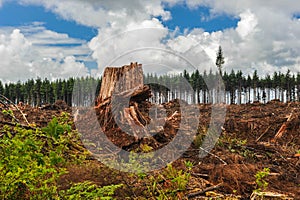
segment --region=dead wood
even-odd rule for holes
[[[281,194],[273,192],[253,192],[250,197],[251,200],[260,199],[268,198],[281,199],[287,200],[288,199],[292,199],[294,198],[290,198],[285,195],[286,194]]]
[[[141,88],[143,87],[143,76],[142,65],[137,63],[131,63],[130,65],[126,65],[122,67],[107,67],[104,71],[102,79],[101,87],[99,95],[97,99],[97,105],[112,97],[113,93],[116,94],[125,93],[130,91],[134,89]]]
[[[215,190],[219,188],[223,185],[223,183],[219,183],[219,184],[212,186],[206,188],[200,191],[188,194],[187,196],[188,198],[192,198],[203,194],[209,191]]]
[[[104,131],[109,131],[113,128],[118,128],[120,124],[125,126],[125,130],[133,133],[135,140],[148,134],[148,133],[145,127],[150,121],[147,111],[151,104],[147,101],[151,96],[151,90],[149,86],[143,84],[143,72],[141,64],[131,63],[132,64],[121,67],[107,67],[104,71],[100,91],[95,108],[98,112],[100,125]]]
[[[267,132],[268,132],[271,127],[271,125],[269,126],[268,127],[256,140],[257,143]]]
[[[25,129],[30,130],[36,130],[36,128],[34,127],[22,124],[15,123],[6,121],[0,121],[0,124],[11,126],[13,127],[18,126],[19,126]]]
[[[3,95],[0,94],[1,99],[2,98],[10,104],[17,109],[17,112],[18,110],[21,114],[23,118],[27,124],[28,126],[29,124],[29,123],[25,115],[20,108],[9,99]],[[14,117],[16,121],[17,120],[19,123],[19,120]]]
[[[289,115],[287,118],[286,122],[284,122],[274,137],[274,138],[270,141],[274,143],[275,142],[282,137],[282,136],[286,131],[287,126],[288,126],[291,121],[293,117],[294,109]]]

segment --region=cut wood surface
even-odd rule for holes
[[[137,63],[131,63],[130,65],[126,65],[122,67],[107,67],[104,71],[102,79],[101,87],[99,95],[97,102],[102,102],[107,99],[111,97],[113,93],[119,94],[120,93],[124,92],[129,91],[135,88],[142,88],[143,86],[143,74],[142,65]]]

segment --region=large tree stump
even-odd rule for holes
[[[126,65],[122,67],[107,67],[104,71],[104,75],[103,73],[101,87],[98,99],[97,100],[98,104],[106,101],[106,100],[111,98],[113,93],[117,94],[132,90],[133,89],[138,88],[142,88],[143,86],[143,74],[142,65],[137,63],[131,63],[130,65]]]
[[[100,125],[104,131],[108,131],[114,128],[120,128],[124,131],[130,131],[136,140],[145,136],[145,127],[150,121],[148,113],[151,104],[147,99],[151,97],[151,91],[149,87],[143,84],[143,74],[142,65],[137,63],[131,63],[130,65],[126,65],[122,67],[108,67],[105,69],[103,74],[100,92],[96,102],[96,108],[99,114],[99,121]]]

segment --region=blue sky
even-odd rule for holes
[[[11,26],[15,27],[27,25],[31,24],[33,22],[41,22],[45,23],[44,26],[48,29],[61,33],[67,33],[70,37],[88,40],[92,39],[93,37],[97,35],[97,29],[78,24],[74,21],[68,20],[68,21],[50,11],[46,10],[43,6],[30,5],[32,6],[26,5],[21,5],[16,2],[9,2],[4,4],[2,8],[0,8],[0,26]]]
[[[150,70],[160,73],[182,72],[187,66],[173,55],[180,54],[201,71],[214,68],[215,57],[219,44],[223,48],[225,59],[224,71],[241,70],[246,74],[250,74],[257,69],[261,75],[271,74],[275,71],[285,71],[289,69],[294,73],[299,72],[300,54],[300,2],[289,0],[285,2],[275,0],[272,4],[268,1],[261,2],[250,0],[241,1],[237,0],[228,1],[214,0],[210,1],[196,0],[155,0],[151,1],[137,0],[108,1],[58,0],[0,0],[0,57],[1,61],[0,68],[1,72],[0,79],[6,81],[48,76],[53,79],[74,76],[94,75],[99,76],[106,65],[122,65],[132,61],[137,61],[141,63],[157,63],[158,67]],[[140,50],[145,47],[163,48],[173,52],[172,56],[159,52]],[[137,53],[136,49],[140,49]]]
[[[182,32],[186,29],[190,30],[196,28],[201,28],[208,32],[218,31],[223,30],[227,28],[232,28],[236,27],[238,20],[236,17],[224,14],[225,13],[212,17],[211,18],[210,12],[210,8],[202,6],[194,9],[189,8],[185,5],[166,6],[166,10],[172,12],[172,19],[162,23],[170,29],[174,29],[178,26]]]
[[[0,26],[12,26],[14,27],[28,25],[34,22],[43,22],[46,28],[61,33],[66,33],[71,37],[85,40],[89,40],[97,35],[97,29],[94,27],[86,26],[79,24],[72,20],[66,20],[41,6],[33,5],[22,5],[13,1],[4,4],[0,11]],[[236,27],[238,20],[237,18],[229,15],[222,14],[210,18],[209,8],[205,7],[200,7],[193,9],[188,8],[184,3],[183,5],[179,5],[171,6],[165,5],[166,10],[172,12],[172,19],[163,22],[164,25],[173,30],[177,27],[182,31],[185,29],[201,28],[208,32],[223,30],[229,28]]]

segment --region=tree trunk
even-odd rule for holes
[[[300,103],[300,84],[298,84],[297,87],[297,98]]]

